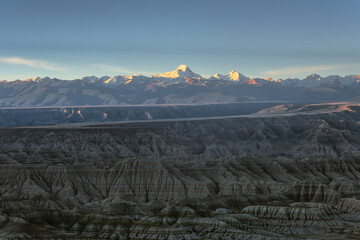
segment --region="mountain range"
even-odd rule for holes
[[[303,79],[293,78],[284,79],[260,78],[250,78],[234,70],[227,74],[216,74],[210,77],[204,77],[194,72],[186,65],[181,65],[173,71],[147,76],[140,75],[116,76],[105,76],[101,77],[89,76],[73,80],[64,80],[46,77],[37,77],[21,80],[0,82],[0,107],[19,107],[52,106],[95,105],[153,104],[194,104],[222,102],[257,101],[310,101],[308,102],[347,100],[355,101],[360,98],[360,75],[352,75],[344,76],[332,75],[324,78],[317,74],[309,75]]]

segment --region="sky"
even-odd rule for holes
[[[297,77],[302,78],[313,73],[318,73],[324,76],[335,74],[341,75],[360,74],[360,0],[354,0],[184,0],[63,0],[0,0],[0,79],[13,80],[41,76],[48,76],[63,79],[73,79],[91,75],[102,76],[137,74],[149,75],[174,70],[179,64],[186,64],[195,72],[205,76],[209,76],[218,73],[224,74],[234,70],[250,77],[269,77],[278,78]]]

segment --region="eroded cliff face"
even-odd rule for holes
[[[359,144],[360,128],[356,111],[343,113],[279,118],[242,118],[193,121],[177,121],[99,125],[82,127],[22,128],[0,130],[0,238],[47,239],[312,239],[356,239],[360,234],[360,169]]]
[[[356,158],[337,159],[333,158],[289,159],[253,158],[227,158],[210,160],[204,156],[192,157],[138,157],[115,159],[109,165],[78,163],[69,165],[61,163],[41,164],[3,164],[0,170],[0,190],[1,224],[3,237],[45,238],[53,236],[73,238],[86,236],[95,238],[124,239],[167,239],[171,236],[177,239],[241,239],[262,237],[272,239],[307,236],[328,236],[335,237],[341,234],[350,238],[360,233],[360,202],[357,198],[360,193],[360,161]]]
[[[178,120],[114,124],[110,123],[102,125],[77,126],[67,125],[59,127],[10,128],[1,130],[0,141],[0,151],[5,152],[11,152],[24,155],[20,159],[27,160],[26,153],[33,158],[38,153],[47,151],[51,154],[59,154],[63,161],[64,157],[70,159],[79,158],[102,160],[106,157],[157,156],[194,156],[203,155],[212,158],[235,156],[240,157],[254,157],[287,156],[291,157],[316,156],[333,156],[358,155],[360,148],[360,111],[349,111],[317,115],[300,115],[289,117],[265,117],[261,118],[249,117],[242,117],[196,120]],[[46,159],[40,159],[43,163]],[[53,159],[54,155],[48,158]]]

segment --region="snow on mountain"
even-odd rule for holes
[[[337,82],[342,85],[347,86],[351,85],[352,84],[356,81],[356,76],[354,75],[344,76],[342,77],[338,75],[331,75],[326,77],[322,77],[318,74],[311,74],[302,80],[296,79],[298,80],[290,80],[290,82],[295,83],[291,86],[298,87],[303,87],[307,88],[316,87],[324,85],[332,85]],[[287,81],[289,80],[284,80]]]
[[[352,84],[356,81],[356,77],[358,76],[354,75],[350,75],[342,77],[341,77],[337,75],[333,75],[323,78],[328,81],[331,81],[337,79],[342,85],[346,85],[348,86]]]
[[[300,79],[296,78],[289,78],[285,79],[280,79],[277,81],[280,85],[285,86],[293,87],[300,81],[301,81]]]
[[[322,84],[323,83],[322,79],[323,80],[321,76],[317,74],[312,74],[306,77],[302,80],[296,83],[295,87],[305,87],[307,88],[312,87],[316,87]]]
[[[136,82],[141,83],[139,82],[146,83],[144,82],[149,81],[150,78],[142,75],[135,74],[133,75],[124,76],[124,77],[127,81],[124,83],[127,84]]]
[[[241,74],[240,73],[233,70],[228,74],[229,80],[238,81],[245,81],[249,80],[249,78]]]
[[[215,84],[218,84],[208,80],[217,80],[228,81],[234,84],[238,83],[241,84],[261,86],[270,84],[287,87],[310,88],[329,85],[334,86],[334,84],[348,86],[360,82],[360,75],[350,75],[346,76],[332,75],[326,77],[322,77],[318,74],[311,74],[303,79],[293,78],[273,80],[272,78],[250,78],[234,70],[233,70],[227,74],[220,74],[218,73],[208,78],[204,78],[200,75],[195,73],[186,65],[180,65],[176,70],[159,74],[155,74],[150,77],[135,74],[133,75],[123,76],[119,75],[110,77],[106,76],[99,78],[95,76],[87,76],[80,79],[82,81],[90,84],[101,85],[112,88],[116,88],[120,86],[130,86],[134,87],[143,86],[143,89],[150,89],[155,92],[156,86],[163,87],[176,84],[180,84],[204,86]],[[27,82],[41,83],[48,82],[44,85],[58,84],[59,79],[46,77],[35,77],[24,80]]]
[[[232,70],[229,74],[225,75],[220,74],[218,73],[209,78],[209,80],[223,80],[232,81],[241,82],[245,82],[249,80],[249,78],[234,70]]]
[[[217,74],[208,78],[204,78],[193,72],[187,65],[180,65],[175,71],[150,76],[136,75],[104,77],[89,76],[69,81],[46,77],[35,77],[23,81],[19,80],[0,83],[0,106],[6,107],[21,106],[55,106],[88,105],[150,104],[201,103],[236,101],[269,101],[274,100],[279,101],[298,101],[345,100],[360,96],[360,76],[352,75],[344,76],[332,75],[324,78],[317,74],[313,74],[301,79],[283,79],[276,80],[269,78],[249,78],[235,71],[223,75]]]
[[[30,82],[36,82],[38,83],[51,80],[56,80],[56,78],[51,79],[50,77],[45,77],[43,78],[38,76],[36,77],[30,78],[25,80],[25,81]]]
[[[227,74],[216,74],[208,78],[204,78],[200,75],[195,73],[186,65],[180,65],[176,70],[154,75],[149,77],[137,74],[124,76],[119,75],[110,77],[104,76],[99,78],[95,76],[88,76],[72,81],[64,81],[59,79],[46,77],[36,77],[27,79],[24,81],[19,80],[9,82],[9,85],[23,85],[27,82],[44,87],[59,87],[63,85],[68,85],[64,82],[71,82],[80,81],[80,86],[84,87],[84,84],[88,84],[100,87],[100,86],[117,89],[118,88],[132,90],[141,90],[155,92],[170,86],[177,88],[181,88],[189,86],[197,86],[204,87],[211,89],[215,87],[231,85],[251,85],[255,87],[273,86],[309,89],[319,87],[328,87],[355,86],[360,85],[360,75],[351,75],[345,76],[331,75],[324,78],[318,74],[312,74],[302,79],[292,78],[275,80],[271,78],[250,78],[234,70],[231,71]],[[2,84],[4,87],[7,82],[3,80]]]
[[[352,85],[355,86],[356,84],[356,86],[360,84],[360,75],[355,76],[357,75],[352,75],[355,79],[355,80]]]
[[[120,76],[106,77],[108,78],[103,77],[98,81],[102,82],[105,86],[114,87],[125,85],[139,85],[146,84],[150,82],[151,82],[151,78],[141,75],[133,74],[135,75]]]
[[[349,86],[355,82],[356,80],[356,76],[354,75],[343,76],[335,75],[331,75],[326,77],[322,77],[318,74],[312,74],[302,79],[303,80],[296,78],[280,79],[278,80],[279,84],[283,86],[296,87],[308,88],[317,87],[321,86],[328,85],[340,84],[345,86]]]
[[[38,77],[34,77],[32,78],[26,79],[26,81],[31,82],[40,82],[38,81],[42,78],[40,77],[36,76]]]
[[[197,79],[198,78],[202,78],[202,76],[193,72],[187,65],[180,65],[177,69],[171,72],[167,72],[160,74],[156,74],[152,75],[155,77],[172,78],[193,78]]]
[[[105,85],[109,85],[111,86],[123,84],[127,81],[123,76],[114,76],[112,77],[111,77],[103,82]]]

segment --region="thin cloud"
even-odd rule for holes
[[[21,57],[2,57],[1,59],[0,57],[0,62],[2,62],[8,64],[22,65],[30,67],[36,68],[53,71],[62,71],[66,70],[65,68],[61,67],[54,63],[42,60],[36,59],[29,59]]]
[[[102,64],[93,64],[93,66],[98,67],[106,71],[117,73],[126,74],[137,74],[146,75],[150,75],[154,74],[153,72],[149,72],[141,71],[132,70],[125,68],[121,66],[108,65]]]
[[[288,76],[300,74],[309,74],[324,71],[343,69],[354,67],[359,67],[360,65],[360,64],[334,64],[332,65],[327,65],[307,66],[297,66],[279,69],[271,70],[264,72],[265,77],[266,76]]]

